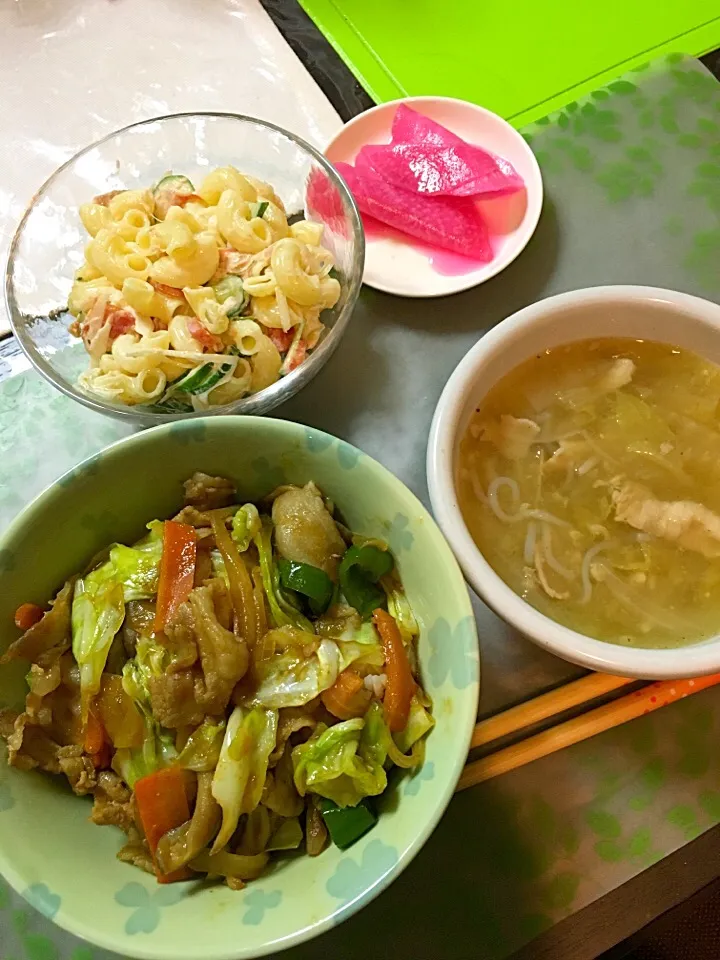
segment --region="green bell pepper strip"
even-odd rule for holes
[[[320,807],[322,815],[332,840],[340,849],[344,850],[353,844],[368,832],[376,823],[378,818],[367,801],[363,800],[355,806],[342,808],[336,805],[332,800],[320,798]]]
[[[394,562],[391,554],[374,546],[366,545],[361,547],[354,546],[348,549],[341,562],[339,569],[339,579],[341,588],[347,602],[356,609],[363,619],[369,618],[377,607],[386,608],[387,602],[385,592],[375,584],[393,569]]]
[[[281,583],[285,588],[293,590],[308,598],[313,614],[319,615],[327,609],[333,596],[334,586],[327,574],[321,569],[306,563],[279,558],[277,564],[279,570]]]

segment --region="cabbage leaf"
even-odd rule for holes
[[[177,759],[178,764],[184,768],[198,772],[211,772],[216,768],[220,753],[226,727],[225,720],[216,720],[206,717],[202,724],[191,733]]]
[[[146,736],[142,747],[116,749],[112,763],[113,769],[128,785],[132,789],[137,780],[173,763],[177,757],[172,734],[146,718]]]
[[[393,735],[394,742],[402,753],[407,754],[415,743],[424,737],[434,726],[435,721],[431,714],[418,699],[415,695],[412,700],[407,724],[405,729]]]
[[[365,622],[353,632],[345,633],[336,641],[340,652],[340,673],[353,664],[357,666],[369,667],[376,672],[381,672],[385,662],[385,654],[376,630],[372,623]]]
[[[295,785],[300,794],[314,793],[332,800],[340,807],[354,806],[365,797],[378,795],[384,791],[387,781],[384,765],[387,754],[386,744],[387,730],[380,710],[368,712],[368,719],[356,718],[327,727],[320,723],[309,740],[295,747],[292,752]]]
[[[257,707],[249,709],[239,706],[233,710],[228,722],[212,784],[212,793],[222,810],[222,824],[211,851],[215,855],[224,848],[236,830],[240,816],[255,809],[260,801],[267,773],[269,755],[275,747],[277,735],[278,715],[276,710],[268,710]]]
[[[320,642],[315,653],[306,657],[300,644],[289,644],[258,667],[258,683],[253,693],[246,698],[245,705],[277,709],[283,707],[302,706],[333,685],[340,671],[340,654],[337,643],[324,637]],[[308,640],[316,643],[318,638],[310,633]]]
[[[304,807],[304,802],[296,790],[293,777],[293,765],[290,751],[286,749],[268,777],[268,784],[263,796],[263,805],[282,818],[294,818],[300,815]]]
[[[125,615],[124,604],[131,600],[150,599],[156,594],[162,548],[162,524],[157,520],[148,525],[150,533],[131,548],[117,543],[110,549],[107,561],[76,582],[71,617],[73,654],[80,668],[81,699],[83,720],[86,720],[91,699],[99,692],[102,675],[113,639],[121,626]]]
[[[87,719],[90,702],[100,689],[102,675],[112,642],[124,619],[124,598],[122,585],[106,577],[102,567],[76,582],[71,613],[72,641],[73,655],[80,668],[81,705],[83,722]]]
[[[150,702],[149,681],[152,676],[158,676],[163,673],[167,657],[167,650],[153,638],[139,637],[135,657],[127,661],[123,668],[122,681],[123,689],[135,702],[143,717],[145,728],[145,736],[143,746],[116,750],[113,760],[113,768],[132,789],[137,780],[175,761],[177,757],[174,735],[160,726],[153,717]]]
[[[248,503],[240,507],[232,518],[231,536],[235,542],[240,553],[247,551],[253,539],[260,534],[262,526],[257,508],[254,504]]]
[[[391,580],[387,583],[384,577],[382,583],[386,591],[388,604],[388,611],[395,620],[400,631],[404,644],[409,647],[419,635],[419,628],[411,607],[404,591],[397,583]]]

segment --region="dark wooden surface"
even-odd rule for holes
[[[720,875],[720,826],[711,830],[618,888],[557,925],[533,941],[514,956],[511,960],[594,960],[602,953],[613,948],[662,915],[687,900]],[[294,0],[260,0],[295,52],[324,92],[344,121],[371,107],[373,102],[316,27]],[[706,66],[720,79],[720,49],[702,58]]]
[[[720,826],[712,829],[597,901],[557,924],[513,956],[512,960],[594,960],[600,954],[615,947],[661,916],[684,902],[717,878],[720,873]],[[618,960],[623,955],[621,950],[617,955]]]

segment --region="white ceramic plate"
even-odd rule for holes
[[[362,146],[390,142],[392,121],[397,108],[402,102],[443,125],[462,138],[507,159],[524,179],[527,189],[510,196],[481,202],[479,206],[484,213],[493,236],[496,255],[492,261],[462,273],[444,273],[439,271],[459,269],[459,265],[442,256],[434,266],[434,254],[430,248],[395,231],[389,237],[366,230],[366,256],[364,283],[382,291],[408,297],[434,297],[455,293],[483,283],[507,267],[524,249],[536,228],[543,202],[543,186],[539,166],[531,149],[517,131],[498,115],[467,101],[442,97],[412,97],[383,104],[361,114],[348,123],[328,145],[324,153],[333,162],[353,162]]]

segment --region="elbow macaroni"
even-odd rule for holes
[[[222,236],[238,251],[242,253],[257,253],[270,245],[273,241],[273,234],[270,225],[262,218],[252,216],[249,204],[244,200],[233,190],[225,190],[220,198],[217,207],[218,227]]]
[[[158,236],[161,247],[166,243],[164,247],[165,255],[149,265],[149,278],[163,285],[175,288],[194,287],[205,284],[216,272],[219,262],[219,250],[214,237],[209,233],[204,233],[193,236],[186,225],[178,223],[168,224],[164,223],[157,225],[154,229],[171,227],[170,232]]]
[[[288,225],[284,204],[270,185],[227,165],[207,173],[197,191],[186,177],[169,174],[151,190],[132,189],[106,194],[80,206],[78,214],[90,238],[86,248],[86,262],[76,273],[67,305],[91,357],[91,367],[80,376],[79,384],[85,390],[115,404],[155,404],[170,412],[228,404],[267,387],[284,375],[289,347],[313,350],[325,330],[320,311],[336,304],[341,294],[340,282],[329,275],[335,260],[321,245],[324,226],[304,219]]]
[[[147,278],[152,262],[144,255],[132,249],[124,239],[118,234],[108,230],[101,230],[90,243],[87,253],[89,262],[115,286],[121,287],[125,279],[131,277],[142,280]]]
[[[224,191],[230,190],[237,194],[241,199],[248,201],[256,200],[258,192],[248,179],[241,174],[234,168],[229,166],[222,168],[218,168],[206,176],[198,191],[198,195],[209,205],[216,205]]]

